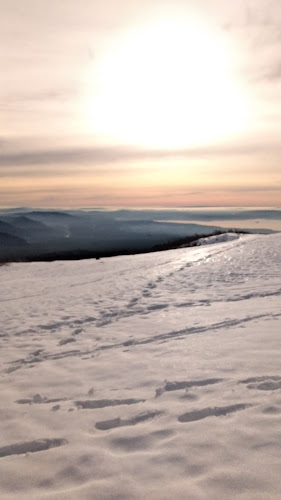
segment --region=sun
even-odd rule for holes
[[[169,16],[161,19],[158,18],[131,30],[121,37],[102,59],[95,74],[95,92],[86,98],[87,121],[91,130],[103,137],[116,142],[152,148],[181,148],[200,145],[228,137],[234,134],[245,123],[246,101],[233,73],[232,54],[221,34],[197,19],[184,18],[178,15]]]

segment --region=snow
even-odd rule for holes
[[[281,492],[280,471],[281,449],[280,421],[281,409],[280,339],[281,323],[281,234],[245,236],[210,245],[135,256],[122,256],[108,259],[45,263],[18,263],[0,267],[1,289],[1,342],[0,496],[6,500],[26,499],[161,499],[216,500],[220,499],[279,500]]]
[[[235,240],[239,238],[241,234],[236,233],[228,232],[226,233],[217,235],[213,235],[208,237],[200,238],[199,239],[195,241],[194,246],[208,245],[211,244],[226,242]]]

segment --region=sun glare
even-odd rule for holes
[[[98,65],[95,74],[96,87],[94,96],[88,95],[86,99],[86,110],[89,129],[103,137],[120,143],[156,148],[180,148],[199,145],[232,136],[241,129],[246,118],[246,101],[234,75],[232,53],[220,33],[199,21],[170,16],[166,19],[157,20],[132,30],[121,38],[118,44],[111,48]]]

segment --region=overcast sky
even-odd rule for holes
[[[1,63],[0,98],[0,206],[74,207],[89,206],[161,206],[204,205],[281,206],[281,0],[175,0],[171,1],[151,0],[0,0],[0,59]]]

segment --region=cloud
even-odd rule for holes
[[[40,91],[33,90],[35,91],[15,92],[11,92],[7,89],[5,94],[2,94],[2,98],[5,99],[5,103],[11,104],[15,103],[16,104],[27,102],[27,103],[32,102],[57,101],[65,100],[77,97],[77,89],[68,87],[70,88],[64,87],[66,88],[55,88],[43,89]]]
[[[188,159],[191,158],[212,157],[255,154],[274,154],[281,153],[281,145],[268,143],[269,144],[254,143],[213,146],[173,150],[151,149],[144,149],[128,147],[117,147],[113,146],[103,147],[97,147],[63,148],[39,150],[20,150],[16,152],[11,152],[7,151],[2,153],[0,159],[0,166],[9,166],[13,167],[17,166],[48,165],[57,165],[61,164],[70,165],[76,165],[87,164],[98,165],[110,163],[116,163],[124,161],[153,160],[160,160],[165,159],[172,160],[178,158]]]
[[[52,165],[48,165],[47,168],[38,168],[38,164],[34,165],[0,166],[0,178],[31,179],[29,178],[36,179],[42,178],[47,179],[69,176],[74,177],[86,177],[92,174],[92,167],[85,165],[69,165],[68,163],[67,170],[64,164]],[[95,166],[94,172],[95,177],[109,175],[112,173],[112,165],[103,165],[101,166]],[[129,166],[115,165],[114,170],[114,174],[117,174],[121,176],[127,175],[132,172]],[[139,166],[134,166],[134,173],[142,173],[147,171],[152,172],[150,167]]]

